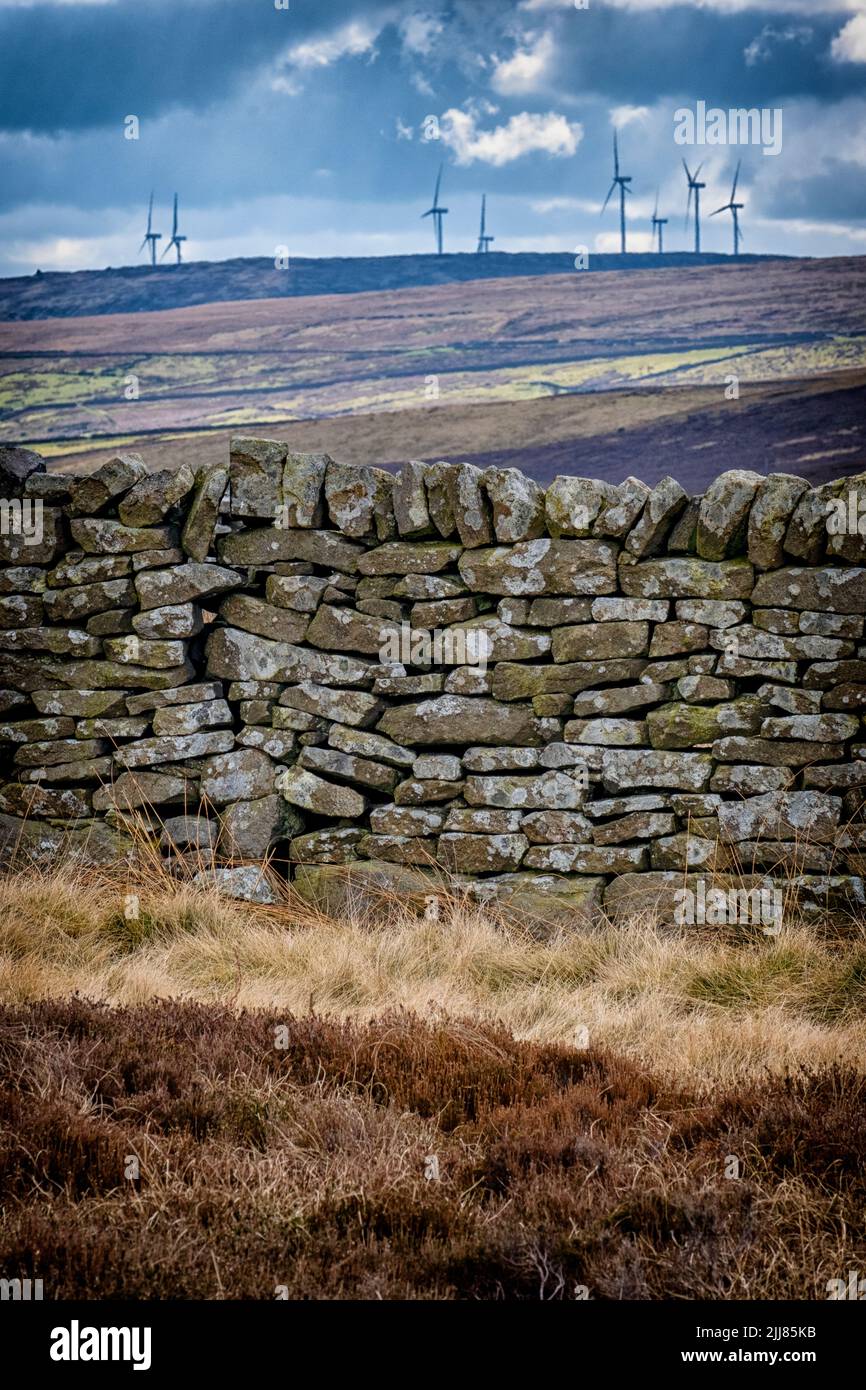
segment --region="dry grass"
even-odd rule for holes
[[[490,917],[455,895],[434,923],[389,902],[378,915],[334,920],[285,895],[279,907],[263,908],[231,902],[214,891],[178,881],[151,864],[137,878],[64,868],[44,873],[31,869],[0,879],[0,1001],[15,1003],[78,995],[120,1006],[172,998],[305,1013],[311,1009],[360,1022],[399,1007],[427,1018],[464,1017],[499,1023],[520,1039],[572,1046],[588,1038],[592,1046],[609,1047],[658,1073],[701,1088],[841,1060],[861,1068],[866,1054],[866,934],[862,924],[838,935],[793,924],[771,938],[746,928],[662,929],[648,917],[539,941],[504,917]],[[126,893],[139,895],[138,916],[126,916]]]
[[[290,1298],[628,1299],[633,1298],[826,1298],[827,1281],[864,1264],[862,1213],[866,1200],[866,1079],[845,1067],[745,1083],[702,1098],[605,1051],[516,1041],[503,1029],[470,1021],[425,1022],[397,1012],[367,1024],[178,1003],[111,1009],[76,1000],[0,1008],[0,1265],[5,1277],[43,1278],[46,1298],[273,1298],[281,1285]]]

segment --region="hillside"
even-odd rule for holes
[[[270,258],[240,258],[221,262],[145,265],[76,272],[37,272],[34,276],[0,279],[0,321],[144,312],[223,302],[386,291],[503,278],[561,274],[575,270],[573,252],[544,254],[495,252],[484,256],[464,254],[337,258],[292,258],[289,269],[276,269]],[[711,253],[693,254],[679,251],[659,255],[648,253],[621,255],[591,254],[589,271],[638,270],[731,264],[730,255]],[[740,255],[739,264],[776,259],[772,257]]]

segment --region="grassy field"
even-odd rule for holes
[[[0,439],[35,444],[61,465],[136,438],[208,448],[227,431],[295,436],[317,421],[366,420],[358,433],[371,444],[377,415],[387,414],[390,445],[374,462],[401,462],[432,408],[476,425],[459,448],[468,457],[490,452],[490,442],[510,427],[498,416],[573,394],[581,398],[571,414],[579,417],[586,397],[609,396],[621,429],[641,423],[631,412],[636,387],[662,400],[687,388],[723,401],[726,378],[733,372],[751,393],[794,381],[809,384],[863,373],[866,368],[866,262],[862,257],[821,261],[785,261],[502,279],[374,292],[229,302],[160,311],[0,323]],[[420,443],[433,446],[434,438],[422,428]]]
[[[330,920],[285,893],[278,907],[248,907],[164,874],[120,875],[65,867],[46,874],[29,869],[0,879],[0,1264],[6,1276],[42,1278],[48,1298],[334,1298],[435,1299],[825,1298],[827,1282],[866,1260],[862,1220],[866,1197],[866,933],[861,923],[826,931],[788,926],[774,939],[730,929],[667,931],[648,918],[542,940],[455,897],[435,923],[384,899],[374,916]]]

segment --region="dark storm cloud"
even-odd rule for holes
[[[859,222],[866,221],[866,185],[861,167],[843,160],[830,157],[821,173],[797,180],[790,179],[777,185],[769,196],[762,200],[761,211],[768,216],[782,219],[799,218],[815,220],[816,216],[824,221]]]
[[[200,109],[226,99],[255,71],[273,60],[285,48],[357,17],[373,18],[383,8],[372,0],[291,0],[290,10],[277,10],[271,0],[151,0],[146,4],[125,0],[117,4],[43,5],[0,9],[0,129],[46,133],[88,128],[120,121],[126,113],[150,117],[179,105]]]

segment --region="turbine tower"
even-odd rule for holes
[[[152,231],[152,221],[153,205],[154,195],[151,191],[148,210],[147,229],[142,243],[139,249],[139,255],[146,245],[149,249],[150,260],[152,268],[156,263],[156,243],[163,235]]]
[[[663,226],[667,224],[668,219],[659,217],[658,212],[659,195],[657,189],[654,211],[652,217],[653,236],[657,238],[657,246],[658,254],[663,254]]]
[[[439,205],[439,196],[444,165],[441,165],[437,179],[432,207],[422,215],[422,219],[433,216],[438,256],[443,256],[443,218],[450,210]]]
[[[687,226],[691,207],[692,194],[694,193],[695,241],[695,254],[700,254],[700,190],[706,187],[706,183],[697,181],[702,165],[698,166],[693,176],[683,158],[683,165],[688,181],[688,193],[687,210],[684,225]]]
[[[182,259],[182,243],[186,241],[187,237],[178,233],[178,196],[176,192],[174,195],[172,236],[163,252],[163,259],[173,245],[176,249],[177,263],[179,265]]]
[[[477,254],[484,254],[489,252],[489,248],[495,239],[493,236],[486,234],[486,195],[482,195],[481,219],[479,236],[477,250]]]
[[[735,173],[729,202],[713,212],[710,216],[714,216],[723,211],[730,210],[733,218],[733,253],[735,257],[739,255],[739,245],[742,235],[739,228],[739,211],[743,209],[744,203],[735,201],[741,161],[738,161]]]
[[[630,191],[627,186],[631,181],[631,176],[621,176],[619,165],[617,133],[614,131],[614,172],[612,184],[601,210],[603,214],[615,189],[618,184],[620,192],[620,219],[621,253],[626,254],[626,238],[625,201],[626,193]]]

